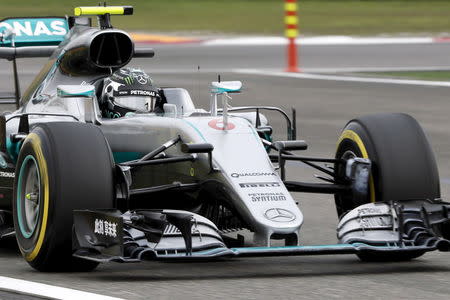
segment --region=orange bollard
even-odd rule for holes
[[[298,34],[298,28],[297,5],[296,0],[285,0],[285,23],[286,25],[285,34],[288,39],[287,54],[287,63],[288,65],[286,71],[289,72],[300,72],[300,69],[298,68],[297,47],[295,41]]]

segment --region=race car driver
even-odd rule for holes
[[[104,79],[101,96],[99,98],[99,102],[103,117],[110,118],[118,118],[131,115],[137,113],[146,113],[150,112],[157,113],[163,113],[163,101],[162,92],[153,85],[153,81],[148,74],[141,70],[136,68],[126,67],[115,71],[110,77]]]

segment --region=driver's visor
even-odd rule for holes
[[[155,103],[156,98],[154,97],[144,96],[146,97],[138,96],[117,96],[114,100],[115,104],[116,104],[122,107],[141,112],[153,112],[154,110]]]

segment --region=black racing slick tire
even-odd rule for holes
[[[114,200],[113,172],[114,164],[109,146],[100,129],[92,125],[72,122],[53,122],[38,125],[28,134],[21,148],[17,163],[14,188],[13,207],[14,224],[18,245],[25,260],[34,268],[40,271],[87,271],[95,269],[97,263],[76,258],[72,256],[72,241],[73,209],[94,209],[113,208]]]
[[[434,155],[425,133],[417,121],[412,117],[406,114],[396,113],[384,113],[364,116],[350,121],[343,130],[337,144],[336,158],[346,160],[355,157],[369,158],[372,163],[371,176],[369,180],[369,192],[367,198],[358,200],[354,199],[351,194],[336,194],[335,199],[338,216],[341,217],[347,212],[362,204],[381,201],[392,201],[410,199],[433,199],[440,198],[440,184],[438,171]],[[383,257],[372,255],[359,255],[360,259],[367,261],[393,261],[408,260],[420,256],[422,252]],[[345,171],[345,166],[341,164],[335,164],[336,178],[342,178]]]

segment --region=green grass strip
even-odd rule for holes
[[[283,35],[284,29],[284,0],[228,0],[224,1],[214,0],[126,0],[121,1],[108,1],[109,5],[127,4],[135,6],[135,16],[113,16],[113,24],[119,28],[157,32],[175,32],[226,33]],[[300,32],[309,35],[361,35],[410,33],[417,34],[424,34],[450,32],[450,1],[428,0],[395,0],[391,1],[375,0],[358,1],[354,0],[298,0],[300,21]],[[74,7],[82,5],[95,5],[97,1],[87,0],[1,0],[1,17],[16,16],[71,15]]]

